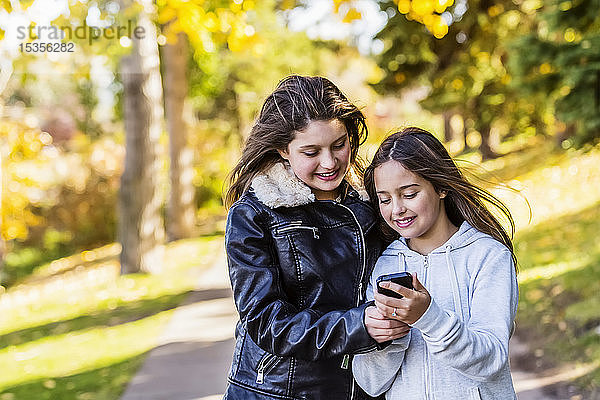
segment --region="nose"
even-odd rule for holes
[[[322,153],[322,158],[321,156],[320,163],[322,168],[328,170],[335,168],[336,164],[336,160],[335,156],[332,152],[328,151]]]
[[[392,213],[392,217],[395,217],[400,216],[405,213],[407,209],[406,208],[401,201],[395,200],[393,200],[393,206]]]

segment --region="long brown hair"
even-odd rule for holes
[[[230,207],[248,188],[256,175],[282,159],[277,151],[286,149],[297,133],[306,128],[311,121],[326,121],[336,119],[343,123],[349,136],[350,152],[350,165],[356,175],[361,179],[365,169],[358,155],[358,148],[367,139],[368,131],[363,113],[353,104],[346,97],[330,80],[322,77],[291,75],[282,80],[272,94],[267,97],[247,139],[240,159],[229,175],[229,186],[225,199],[225,207]]]
[[[403,167],[430,182],[438,193],[443,191],[447,192],[444,203],[446,213],[453,224],[459,226],[466,221],[481,232],[488,234],[505,245],[510,250],[516,269],[517,261],[512,241],[515,229],[515,224],[509,209],[494,195],[468,181],[452,159],[440,141],[432,134],[422,129],[415,127],[409,127],[391,135],[383,141],[375,154],[371,163],[366,169],[364,175],[365,186],[370,198],[376,201],[377,197],[374,179],[374,170],[379,166],[390,160],[398,161]],[[385,223],[380,214],[380,227],[385,238],[389,240],[397,239],[400,235]],[[496,208],[508,221],[511,229],[509,234],[496,217],[485,205],[490,205]]]

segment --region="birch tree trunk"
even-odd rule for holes
[[[491,148],[491,142],[490,138],[491,134],[491,127],[488,125],[483,125],[479,130],[481,138],[481,143],[479,147],[479,151],[482,157],[482,161],[498,158],[500,156]]]
[[[162,101],[162,87],[159,66],[159,59],[156,30],[148,15],[153,9],[152,0],[139,0],[144,9],[138,14],[137,26],[144,30],[144,35],[133,35],[131,54],[123,58],[121,67],[122,79],[124,87],[124,113],[126,136],[126,148],[125,165],[119,195],[119,240],[123,248],[120,257],[122,274],[138,272],[157,272],[161,270],[163,262],[164,227],[160,211],[161,199],[158,182],[159,178],[159,139],[162,127],[163,114]]]
[[[163,48],[163,62],[165,66],[165,104],[170,147],[170,189],[167,210],[167,236],[169,241],[192,237],[194,233],[195,221],[195,208],[193,178],[194,174],[193,167],[193,152],[189,145],[184,117],[184,104],[187,92],[187,76],[188,47],[187,36],[183,33],[178,33],[176,43],[168,44]]]
[[[444,139],[445,143],[448,143],[453,140],[454,135],[451,123],[451,119],[453,115],[453,112],[449,111],[443,113],[444,127]]]
[[[466,152],[470,150],[470,147],[468,141],[468,136],[469,130],[467,122],[468,121],[466,117],[464,115],[463,117],[463,152]]]

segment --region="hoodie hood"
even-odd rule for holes
[[[490,238],[490,236],[477,230],[466,221],[464,221],[461,225],[456,233],[452,235],[448,241],[431,252],[430,254],[445,253],[443,252],[453,251],[468,246],[478,240],[486,238]],[[391,243],[385,252],[391,252],[396,254],[400,251],[405,255],[417,255],[421,256],[420,254],[409,248],[405,238],[402,237]]]

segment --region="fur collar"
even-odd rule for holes
[[[293,207],[308,204],[315,201],[315,197],[310,188],[297,177],[296,177],[288,163],[278,162],[264,172],[260,173],[252,180],[251,187],[259,201],[271,208],[284,207]],[[360,198],[367,201],[369,197],[364,189],[359,191]]]

